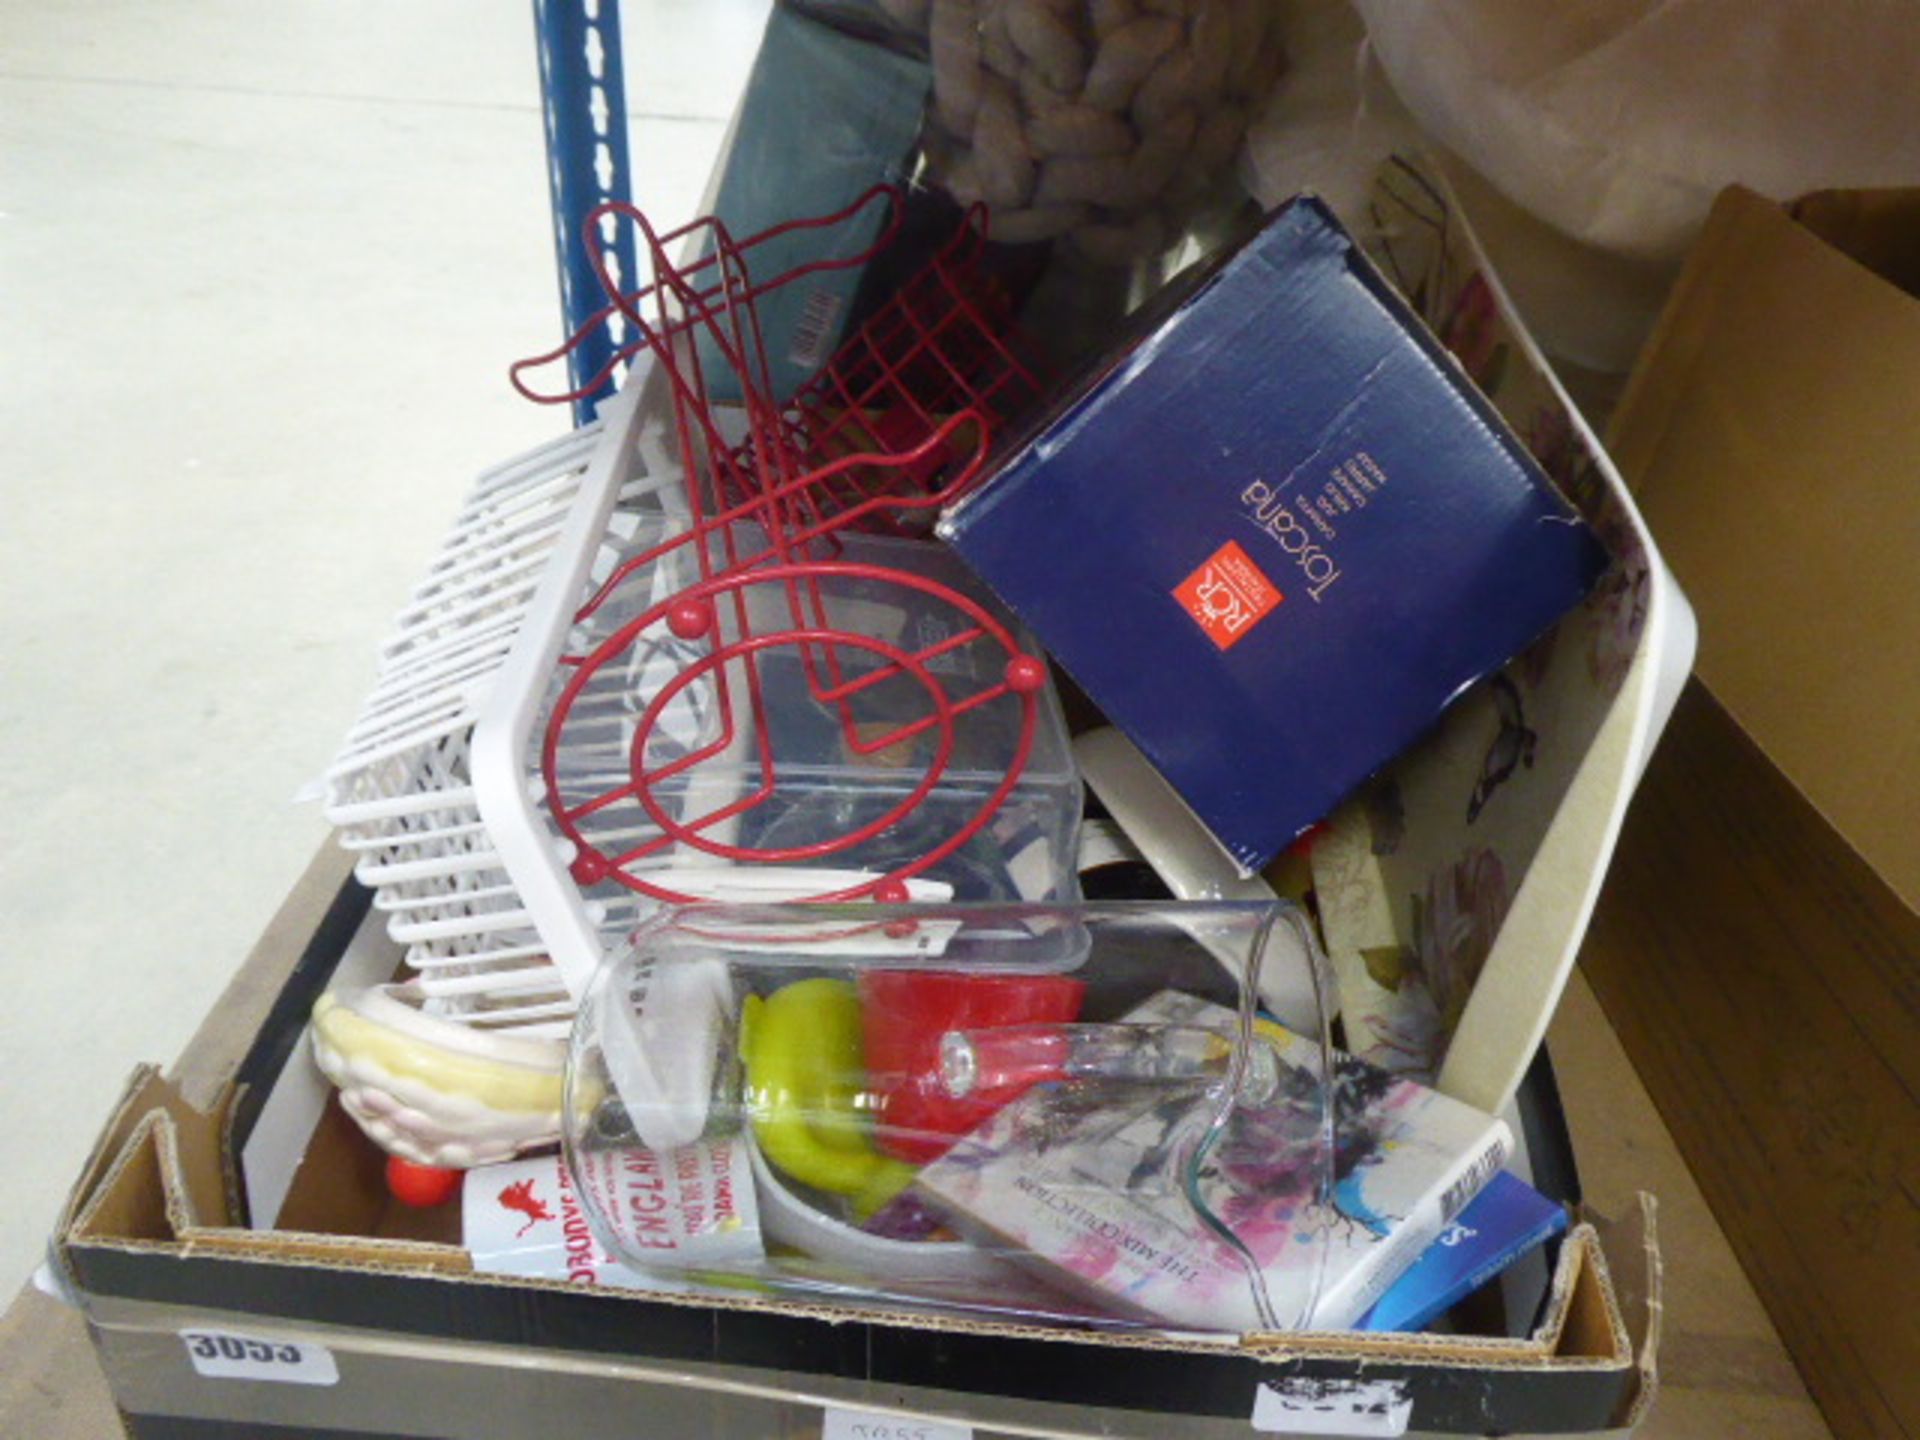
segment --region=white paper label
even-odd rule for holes
[[[750,1160],[745,1144],[735,1139],[708,1141],[664,1153],[634,1147],[588,1152],[581,1156],[582,1179],[601,1218],[632,1248],[630,1253],[666,1267],[724,1266],[760,1260],[764,1252]],[[463,1239],[479,1270],[548,1275],[581,1283],[660,1289],[613,1261],[594,1236],[565,1161],[557,1155],[478,1168],[465,1175],[462,1209]]]
[[[1253,1428],[1262,1432],[1306,1436],[1385,1437],[1390,1440],[1407,1434],[1413,1403],[1400,1382],[1301,1378],[1259,1385],[1256,1393],[1252,1418]]]
[[[563,1156],[554,1155],[475,1168],[465,1174],[462,1205],[463,1243],[469,1251],[476,1271],[567,1280],[584,1285],[684,1293],[686,1284],[632,1269],[619,1263],[599,1244],[577,1202]]]
[[[820,1440],[972,1440],[972,1427],[949,1422],[886,1416],[836,1407],[827,1407]]]
[[[193,1368],[204,1378],[256,1380],[305,1385],[332,1386],[340,1379],[336,1363],[328,1348],[309,1342],[291,1342],[210,1329],[193,1329],[180,1332]]]
[[[790,364],[803,369],[816,369],[823,363],[830,349],[830,341],[838,334],[837,325],[843,302],[839,295],[824,289],[815,289],[807,295],[800,318],[794,329],[789,358]]]

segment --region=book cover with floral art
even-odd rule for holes
[[[1207,1207],[1237,1237],[1241,1252],[1211,1229],[1184,1193],[1184,1170],[1214,1108],[1203,1087],[1082,1082],[1042,1086],[1006,1107],[921,1173],[915,1185],[963,1231],[1005,1248],[1051,1281],[1123,1314],[1176,1328],[1253,1332],[1264,1328],[1248,1270],[1257,1266],[1279,1326],[1339,1330],[1356,1322],[1503,1165],[1512,1142],[1504,1122],[1350,1057],[1336,1057],[1331,1128],[1316,1047],[1265,1021],[1259,1026],[1280,1064],[1278,1083],[1260,1104],[1242,1103],[1199,1164],[1195,1184]],[[1132,1024],[1198,1025],[1232,1034],[1236,1016],[1222,1006],[1168,990],[1126,1016]]]

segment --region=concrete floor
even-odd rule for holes
[[[506,387],[505,365],[559,334],[530,7],[360,0],[83,0],[55,5],[0,0],[0,744],[0,977],[0,1294],[9,1294],[36,1261],[64,1189],[133,1063],[171,1060],[327,832],[316,809],[289,798],[328,761],[371,677],[371,651],[475,471],[564,429],[567,416],[528,405]],[[765,15],[767,0],[627,0],[623,8],[637,198],[660,216],[682,217],[695,206]]]

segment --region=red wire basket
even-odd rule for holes
[[[803,465],[827,473],[823,482],[847,509],[879,496],[892,502],[861,512],[866,526],[915,532],[928,510],[901,503],[914,496],[930,507],[952,499],[974,476],[956,485],[948,472],[966,456],[965,439],[928,443],[947,432],[950,419],[965,414],[984,423],[983,441],[1041,399],[1041,384],[1014,351],[1010,297],[982,271],[987,235],[986,211],[975,205],[935,257],[880,305],[782,410],[790,439]],[[836,462],[863,455],[896,462],[831,469]]]
[[[924,266],[865,318],[810,381],[784,400],[773,395],[755,300],[814,271],[864,264],[898,237],[901,196],[882,186],[834,215],[790,223],[738,242],[713,218],[661,234],[632,206],[604,205],[586,220],[587,236],[608,301],[593,324],[623,323],[628,336],[611,365],[649,351],[671,420],[671,455],[680,476],[671,515],[633,545],[578,611],[582,650],[565,658],[539,750],[550,820],[571,845],[570,874],[584,888],[610,882],[663,901],[705,899],[672,883],[689,854],[724,865],[843,866],[809,899],[908,899],[908,882],[970,844],[1002,809],[1032,755],[1048,673],[994,603],[964,581],[925,534],[934,513],[978,480],[994,436],[1042,397],[1042,384],[1021,357],[1006,298],[984,276],[987,216],[976,206]],[[872,219],[870,205],[889,209],[876,242],[852,258],[804,265],[765,281],[751,273],[753,251],[772,237]],[[826,761],[869,779],[780,835],[798,773],[820,773]],[[605,216],[635,226],[653,282],[624,292],[599,249]],[[513,367],[514,384],[529,397],[557,403],[597,387],[605,372],[566,392],[538,394],[529,379],[579,346],[581,338]],[[956,811],[954,775],[973,776]],[[926,819],[934,793],[943,795],[939,824]],[[672,250],[697,247],[698,259],[676,263]],[[736,406],[716,403],[716,389],[741,396]]]

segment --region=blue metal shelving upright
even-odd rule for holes
[[[590,262],[582,226],[591,209],[604,202],[630,199],[631,190],[618,0],[534,0],[533,7],[538,44],[557,268],[563,321],[568,335],[581,330],[604,303],[604,292]],[[599,327],[568,357],[574,389],[607,366],[624,337],[625,320],[616,313],[606,326]],[[630,286],[636,273],[631,228],[606,221],[602,225],[602,243],[616,277]],[[575,403],[575,423],[585,423],[616,386],[615,376]]]

